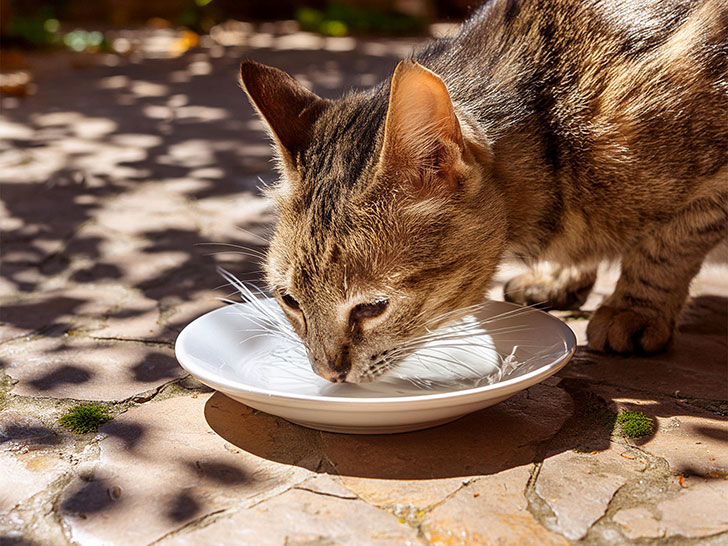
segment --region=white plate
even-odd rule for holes
[[[428,363],[441,354],[443,359],[424,381],[411,382],[391,375],[369,384],[331,384],[312,373],[300,349],[282,334],[260,335],[261,315],[250,303],[232,305],[212,311],[190,323],[177,338],[175,349],[177,359],[184,368],[203,383],[247,405],[307,427],[334,432],[369,434],[405,432],[435,426],[497,403],[553,375],[567,363],[575,351],[576,339],[569,327],[548,313],[494,300],[485,304],[471,319],[485,324],[486,331],[455,348],[451,345],[432,348]],[[469,371],[476,372],[481,376],[454,379],[448,375],[451,360],[467,361]],[[391,372],[401,376],[418,368],[410,358]],[[273,313],[281,314],[274,300],[260,302]],[[445,350],[456,356],[444,355]]]

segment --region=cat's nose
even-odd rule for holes
[[[325,370],[319,374],[325,379],[333,383],[345,382],[347,374],[347,372],[338,372],[331,370]]]
[[[324,378],[332,382],[344,382],[352,366],[349,347],[348,345],[344,345],[332,354],[325,350],[326,359],[328,364],[328,369],[321,374]]]

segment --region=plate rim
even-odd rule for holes
[[[575,334],[567,324],[556,317],[539,309],[531,308],[531,310],[545,316],[559,326],[563,334],[566,352],[549,364],[518,377],[483,386],[449,392],[395,397],[329,397],[316,395],[289,393],[265,389],[236,382],[232,386],[216,379],[220,377],[197,363],[199,358],[187,352],[185,345],[197,323],[207,320],[214,314],[228,312],[234,307],[246,307],[247,303],[236,303],[212,310],[191,321],[178,335],[175,342],[175,356],[181,367],[204,383],[225,394],[226,389],[232,391],[237,395],[249,395],[258,400],[269,403],[274,399],[280,402],[287,402],[289,406],[299,406],[314,403],[340,406],[349,408],[366,406],[370,411],[380,407],[384,411],[391,411],[391,405],[418,406],[423,403],[429,408],[437,407],[442,401],[456,401],[462,404],[468,403],[470,398],[479,398],[482,394],[491,392],[503,395],[514,387],[519,386],[511,394],[531,386],[556,373],[570,361],[576,351],[577,343]],[[527,307],[513,303],[495,300],[484,300],[516,309],[526,309]]]

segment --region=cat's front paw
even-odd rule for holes
[[[588,348],[604,352],[612,352],[622,354],[652,354],[663,351],[669,343],[673,333],[674,321],[658,315],[651,316],[635,311],[602,305],[593,315],[587,328]]]
[[[565,282],[561,279],[554,278],[534,272],[526,272],[509,280],[504,287],[504,300],[524,305],[531,305],[547,309],[557,309],[562,310],[577,309],[583,305],[591,290],[593,282]]]

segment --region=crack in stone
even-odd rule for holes
[[[446,502],[452,498],[462,490],[476,483],[482,479],[482,476],[478,477],[474,477],[466,479],[454,490],[448,494],[438,501],[420,510],[424,514],[429,513]]]
[[[54,325],[50,324],[49,325],[45,325],[28,332],[20,334],[16,336],[0,341],[0,346],[9,345],[16,343],[29,342],[40,336]]]
[[[71,457],[75,461],[72,466],[42,490],[21,502],[8,512],[8,516],[15,515],[21,523],[22,529],[22,539],[30,543],[45,544],[71,545],[76,544],[68,534],[68,530],[63,523],[60,511],[61,498],[64,492],[76,477],[80,476],[79,471],[84,464],[98,465],[100,455],[98,447],[99,436],[83,443]]]
[[[217,510],[203,515],[171,531],[149,543],[147,546],[151,546],[162,544],[169,539],[189,533],[189,532],[207,527],[225,517],[234,515],[237,511],[253,508],[270,500],[276,498],[297,487],[312,476],[305,476],[299,481],[291,485],[286,485],[279,488],[275,488],[262,492],[254,497],[234,506]]]
[[[644,544],[645,539],[628,539],[623,533],[622,526],[613,520],[613,516],[622,509],[640,506],[648,508],[656,506],[659,502],[673,497],[679,493],[681,487],[675,483],[667,460],[661,457],[656,456],[638,447],[621,441],[626,446],[640,453],[647,460],[647,466],[641,474],[629,480],[615,491],[606,507],[603,515],[590,526],[580,543],[590,546],[600,546],[608,544]],[[676,535],[672,537],[648,539],[651,544],[663,546],[689,546],[707,544],[706,539],[712,537],[702,537],[690,538]],[[712,536],[728,538],[728,532],[723,532]],[[722,540],[713,544],[725,544]]]
[[[551,507],[536,491],[536,486],[543,464],[542,460],[534,463],[524,490],[523,494],[527,502],[527,509],[537,522],[548,530],[562,536],[558,529],[558,518]]]
[[[322,491],[319,491],[312,489],[300,486],[294,486],[292,489],[304,491],[312,493],[318,495],[336,498],[344,500],[361,500],[355,496],[344,496],[326,492]]]
[[[383,511],[395,517],[401,522],[413,528],[417,533],[417,538],[426,546],[431,546],[427,538],[422,527],[424,515],[464,487],[464,483],[456,491],[447,496],[441,501],[432,505],[425,510],[421,510],[411,505],[408,505],[414,512],[417,517],[413,519],[412,517],[402,517],[411,515],[400,512],[403,505],[380,505],[369,502],[360,496],[343,482],[337,480],[342,487],[351,493],[354,498],[364,503],[369,506]],[[323,457],[322,462],[327,464],[333,474],[340,478],[342,478],[335,465],[328,455],[325,449],[325,443],[323,437],[323,431],[319,431],[319,438]],[[319,467],[323,466],[320,463]]]
[[[235,512],[231,507],[226,509],[220,509],[203,515],[174,530],[170,531],[162,536],[149,543],[148,546],[151,546],[159,544],[166,540],[196,529],[201,529],[208,526],[222,518],[225,514]]]
[[[139,338],[130,338],[110,336],[109,337],[101,336],[95,336],[89,333],[88,338],[100,341],[125,342],[136,343],[144,345],[174,349],[174,342],[170,342],[161,340],[154,340]]]
[[[30,518],[25,521],[26,527],[24,531],[32,537],[37,537],[40,543],[57,544],[61,537],[65,544],[73,544],[59,512],[62,494],[75,477],[75,469],[71,469],[65,473],[48,488],[32,498],[31,502],[27,507]],[[43,517],[40,523],[36,515],[41,507],[46,509],[42,511]],[[50,495],[46,494],[50,488]]]
[[[411,504],[398,504],[380,505],[369,503],[366,500],[359,497],[359,499],[373,507],[387,512],[396,517],[401,522],[405,523],[416,531],[419,540],[424,544],[429,546],[431,544],[428,539],[426,534],[425,523],[426,516],[435,509],[442,505],[457,494],[463,489],[470,486],[480,480],[481,477],[465,479],[457,488],[446,495],[441,499],[423,508],[420,508]]]
[[[7,345],[19,344],[23,343],[32,342],[39,338],[43,337],[45,333],[58,326],[57,322],[56,323],[46,324],[36,328],[28,332],[0,341],[0,347]]]
[[[168,381],[159,386],[144,392],[133,395],[121,401],[121,403],[132,403],[138,405],[157,400],[163,400],[177,396],[181,396],[191,394],[203,394],[215,392],[214,390],[195,379],[192,375],[188,374],[185,376]]]

